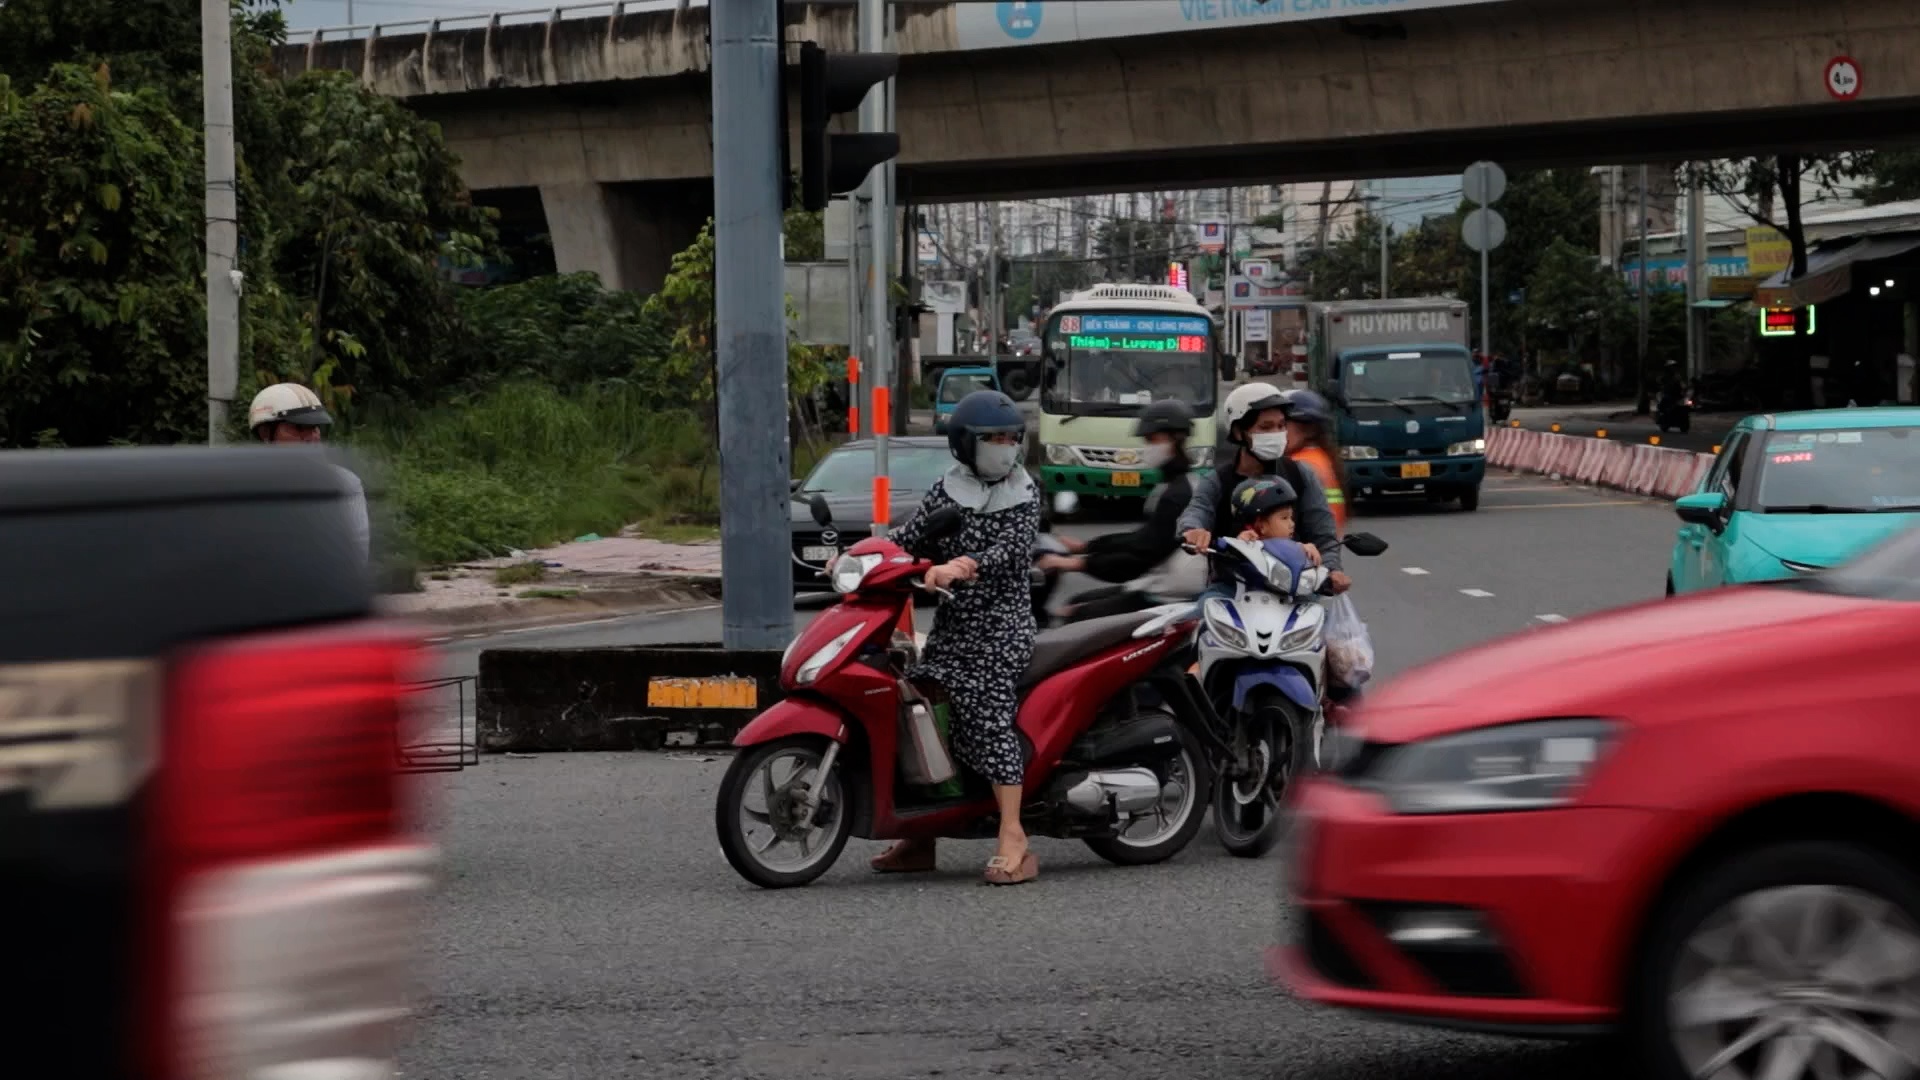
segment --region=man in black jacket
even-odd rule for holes
[[[1185,557],[1176,525],[1191,496],[1190,467],[1186,444],[1192,430],[1192,411],[1179,400],[1153,402],[1141,415],[1134,434],[1147,440],[1148,466],[1160,470],[1163,484],[1148,499],[1147,520],[1135,530],[1104,535],[1089,541],[1058,537],[1075,555],[1044,555],[1038,566],[1053,572],[1081,572],[1116,585],[1076,595],[1069,618],[1077,620],[1139,610],[1164,601],[1159,592],[1173,573],[1171,563]]]

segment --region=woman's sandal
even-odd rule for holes
[[[917,845],[902,840],[869,862],[872,870],[877,873],[908,873],[929,872],[936,869],[936,848],[933,844]]]
[[[1034,880],[1039,874],[1037,858],[1030,849],[1022,857],[1016,867],[1007,857],[996,855],[990,859],[984,878],[986,884],[996,886],[1018,885]]]

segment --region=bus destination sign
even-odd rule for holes
[[[1211,321],[1203,317],[1147,314],[1101,314],[1062,315],[1059,330],[1067,336],[1069,346],[1074,349],[1203,353],[1208,352]]]

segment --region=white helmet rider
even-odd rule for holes
[[[266,387],[257,393],[250,406],[248,420],[250,430],[258,441],[278,443],[287,442],[299,443],[320,441],[320,430],[331,426],[333,420],[318,397],[311,389],[296,383],[278,383]],[[349,520],[363,560],[370,557],[370,523],[363,485],[358,476],[349,469],[335,465],[341,475],[349,513]]]
[[[1266,383],[1254,382],[1240,386],[1230,393],[1224,405],[1227,440],[1247,448],[1257,459],[1270,462],[1284,457],[1287,445],[1285,430],[1252,434],[1243,429],[1243,425],[1259,413],[1274,409],[1286,409],[1288,399],[1278,388]]]

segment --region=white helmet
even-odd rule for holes
[[[249,429],[255,432],[264,424],[282,422],[305,426],[331,426],[332,419],[315,393],[306,387],[296,383],[279,383],[264,388],[254,397],[249,410]]]
[[[1230,433],[1244,419],[1250,415],[1269,409],[1285,407],[1286,399],[1282,392],[1270,384],[1259,382],[1251,382],[1237,388],[1229,394],[1224,404],[1224,418]]]

